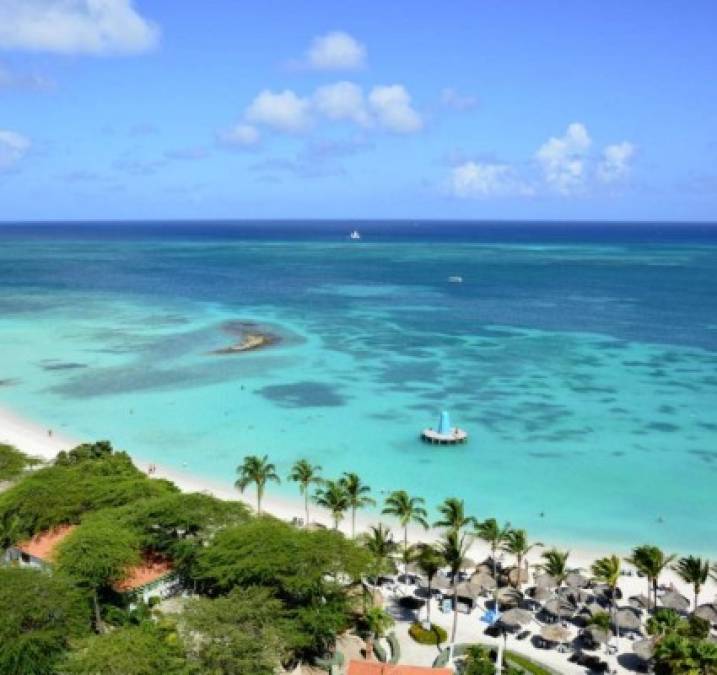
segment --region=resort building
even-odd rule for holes
[[[151,597],[167,598],[180,592],[181,588],[176,574],[170,561],[160,557],[146,554],[141,564],[128,570],[124,578],[112,586],[115,592],[125,596],[131,606],[140,601],[148,602]],[[28,540],[15,544],[6,550],[0,561],[6,564],[50,570],[59,544],[75,529],[76,525],[64,525],[41,533]]]

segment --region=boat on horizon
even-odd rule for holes
[[[358,230],[354,229],[350,234],[349,236],[351,240],[360,240],[361,236]]]
[[[462,276],[454,275],[456,276],[451,276],[447,279],[451,283],[460,283],[464,282]]]

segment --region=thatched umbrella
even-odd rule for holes
[[[500,617],[499,621],[507,627],[514,628],[525,626],[533,620],[533,616],[530,611],[518,608],[513,608],[503,613]]]
[[[589,584],[589,579],[582,575],[576,572],[572,572],[566,576],[566,585],[577,588],[586,588]]]
[[[461,565],[460,569],[463,571],[475,568],[477,564],[476,561],[468,557],[465,557]]]
[[[710,603],[701,605],[695,610],[694,615],[702,619],[707,621],[711,624],[717,624],[717,603]]]
[[[470,579],[470,583],[475,586],[484,590],[492,590],[496,588],[497,584],[494,578],[489,574],[482,572],[480,572],[473,575]]]
[[[479,593],[479,590],[475,586],[468,582],[462,582],[457,585],[456,590],[456,594],[460,597],[465,598],[469,598],[473,601]]]
[[[570,631],[559,624],[553,624],[551,625],[546,625],[542,627],[540,634],[543,639],[549,642],[560,643],[568,642],[571,638]]]
[[[648,598],[643,594],[635,595],[630,597],[628,601],[631,606],[637,609],[643,610],[647,610],[650,606],[650,602]]]
[[[678,612],[684,612],[690,607],[690,601],[686,597],[675,591],[668,591],[663,594],[660,599],[660,603],[663,607],[674,610]]]
[[[623,607],[616,612],[612,618],[614,624],[619,630],[632,631],[636,632],[640,630],[641,624],[641,620],[638,611],[631,607]]]
[[[547,613],[560,618],[573,615],[577,609],[576,605],[567,600],[562,598],[554,597],[546,602],[543,606],[543,608]]]
[[[491,559],[487,559],[487,560],[477,565],[475,569],[475,574],[484,573],[492,576],[493,572],[493,568],[489,561]]]
[[[592,642],[599,644],[608,644],[610,637],[610,633],[603,628],[597,625],[588,625],[583,631],[583,635],[587,635]]]
[[[527,583],[529,579],[528,571],[524,568],[519,568],[514,566],[507,570],[507,578],[509,583],[516,587],[521,583]]]
[[[421,568],[415,563],[408,563],[406,566],[406,573],[410,575],[417,576],[419,577],[423,575]]]
[[[550,588],[556,587],[558,584],[555,578],[550,575],[546,573],[543,573],[535,576],[535,585],[539,587]]]
[[[645,661],[649,661],[652,657],[654,653],[655,643],[655,638],[646,638],[633,642],[633,652],[639,657]]]
[[[523,598],[523,594],[516,589],[509,587],[500,588],[496,593],[495,598],[498,604],[503,607],[514,607],[520,604]]]
[[[585,602],[592,596],[589,592],[581,588],[568,586],[564,586],[555,590],[558,597],[568,600],[576,605],[581,602]]]
[[[551,598],[555,596],[549,588],[537,586],[529,589],[528,593],[534,600],[538,602],[542,602]]]

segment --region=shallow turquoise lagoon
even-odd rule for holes
[[[461,496],[478,517],[495,516],[527,528],[534,537],[581,547],[629,546],[649,540],[681,552],[717,552],[717,241],[638,241],[610,232],[579,241],[470,236],[450,237],[376,233],[357,244],[346,241],[342,230],[302,236],[270,230],[249,236],[242,229],[211,233],[174,227],[162,233],[135,228],[108,234],[100,227],[88,231],[0,229],[0,403],[54,428],[79,437],[107,439],[137,455],[231,485],[236,465],[246,453],[268,453],[284,475],[299,456],[320,463],[328,477],[352,469],[371,485],[377,498],[395,487],[423,496],[432,507],[447,496]],[[212,353],[237,341],[232,322],[255,322],[282,336],[281,344],[260,351],[226,355]],[[468,445],[448,448],[421,444],[417,432],[435,423],[443,407],[472,435]],[[275,489],[287,496],[295,495],[295,487],[286,483]],[[447,283],[450,275],[462,275],[463,284]]]

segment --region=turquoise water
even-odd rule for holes
[[[591,548],[613,544],[622,548],[649,540],[680,552],[717,553],[717,230],[666,229],[658,236],[651,230],[554,226],[487,228],[364,224],[361,243],[346,241],[346,226],[296,226],[269,227],[0,227],[0,402],[50,427],[84,438],[106,438],[135,454],[231,485],[235,467],[247,453],[268,453],[284,475],[295,459],[305,456],[322,465],[327,476],[356,470],[378,496],[397,487],[425,497],[432,508],[446,496],[462,496],[477,517],[495,516],[527,528],[533,537]],[[281,343],[259,352],[225,355],[212,353],[238,340],[232,322],[254,321],[283,337]],[[422,445],[417,439],[420,428],[433,425],[444,406],[471,435],[468,445],[453,448]],[[286,483],[272,490],[293,497],[296,487]],[[447,283],[450,275],[462,275],[464,284]]]

